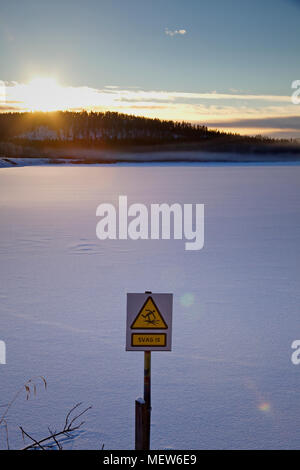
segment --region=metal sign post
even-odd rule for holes
[[[145,412],[146,418],[146,444],[147,450],[151,449],[150,448],[150,439],[151,417],[151,351],[145,351],[144,354],[144,399],[146,410],[146,414]]]
[[[138,398],[135,403],[135,450],[150,450],[151,408],[151,351],[171,351],[172,337],[172,314],[173,294],[153,294],[150,292],[143,293],[127,294],[127,317],[126,340],[126,351],[144,351],[144,399]]]

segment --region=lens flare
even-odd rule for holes
[[[191,293],[186,293],[182,295],[180,299],[180,304],[184,307],[191,307],[194,303],[194,295]]]
[[[263,402],[259,404],[258,409],[263,412],[266,413],[267,413],[271,411],[271,406],[269,402]]]

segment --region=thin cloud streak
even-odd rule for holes
[[[215,92],[215,91],[207,93],[179,92],[158,91],[130,90],[123,90],[116,87],[108,92],[113,93],[117,93],[121,99],[125,98],[136,101],[150,99],[165,101],[173,101],[177,99],[198,100],[242,100],[251,101],[255,100],[260,101],[266,101],[282,103],[282,102],[291,103],[291,97],[282,95],[263,95],[220,93]],[[107,90],[98,90],[99,93],[107,92]]]
[[[282,129],[297,130],[300,134],[300,116],[290,116],[284,117],[277,117],[246,119],[227,121],[219,121],[213,122],[210,124],[216,127],[239,128],[253,128]]]

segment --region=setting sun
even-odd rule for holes
[[[43,78],[37,77],[32,80],[26,85],[24,85],[23,92],[23,97],[24,103],[27,109],[31,111],[54,111],[62,108],[63,100],[63,87],[57,83],[56,79],[52,78]]]

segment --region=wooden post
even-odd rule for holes
[[[144,398],[139,398],[135,400],[135,450],[150,450],[150,438],[151,416],[151,351],[144,351]]]
[[[143,398],[138,398],[135,402],[135,450],[145,450],[146,446],[146,420],[147,422],[146,415],[146,406],[145,402]]]
[[[150,450],[150,438],[151,416],[151,351],[145,351],[144,354],[144,397],[146,412],[146,427],[145,431],[146,437],[146,446],[145,450]]]

